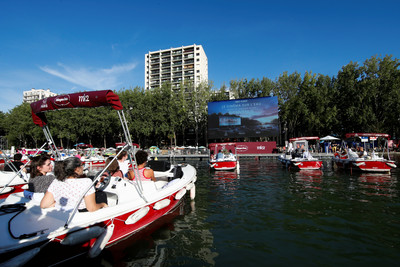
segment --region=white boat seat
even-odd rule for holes
[[[105,192],[107,196],[108,207],[109,206],[114,206],[118,204],[118,198],[117,194],[112,193],[108,192]]]

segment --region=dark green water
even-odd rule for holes
[[[131,240],[129,244],[121,244],[104,251],[98,264],[120,266],[341,266],[394,266],[400,262],[400,232],[399,169],[389,174],[356,174],[333,169],[330,161],[324,161],[324,169],[320,171],[296,172],[287,170],[281,166],[279,160],[269,159],[254,160],[246,159],[240,162],[240,176],[233,172],[220,172],[210,173],[206,162],[194,161],[189,163],[195,165],[198,170],[196,199],[192,203],[188,198],[172,217],[164,220],[153,233],[144,233],[142,237]]]

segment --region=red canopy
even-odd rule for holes
[[[109,90],[104,90],[100,91],[96,91],[82,92],[70,94],[60,95],[43,99],[33,103],[31,103],[32,117],[35,124],[41,127],[47,124],[47,120],[44,112],[52,110],[63,109],[75,108],[88,107],[95,107],[110,106],[116,110],[122,110],[123,108],[118,96],[113,91]]]
[[[357,137],[383,137],[389,139],[390,139],[390,135],[389,134],[379,133],[347,133],[346,136],[346,138]]]

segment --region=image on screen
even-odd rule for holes
[[[279,130],[278,101],[277,97],[261,97],[259,98],[232,100],[209,102],[208,105],[208,139],[219,138],[257,137],[276,136],[279,134]]]

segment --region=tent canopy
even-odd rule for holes
[[[307,140],[319,140],[319,137],[315,136],[310,136],[306,137],[302,137],[290,138],[289,141],[290,142],[302,141]]]
[[[322,141],[329,141],[340,140],[340,139],[329,135],[327,136],[326,136],[322,138],[319,139]]]

